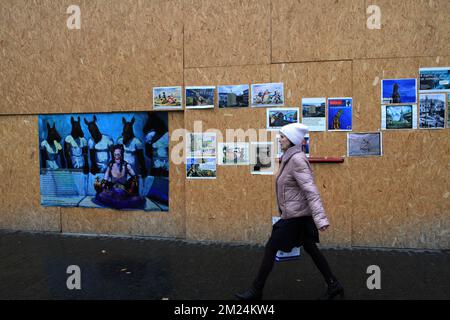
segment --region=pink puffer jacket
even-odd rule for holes
[[[276,180],[276,184],[277,200],[282,219],[286,219],[304,216],[312,216],[318,229],[329,225],[329,223],[323,207],[319,192],[314,182],[314,178],[312,170],[308,160],[301,147],[297,145],[288,149],[283,156],[280,168]]]

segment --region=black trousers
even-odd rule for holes
[[[314,263],[321,273],[324,278],[325,282],[328,284],[336,279],[332,273],[328,263],[326,259],[321,252],[317,246],[315,242],[305,242],[303,245],[304,250],[310,255]],[[257,276],[253,284],[254,287],[259,290],[262,290],[269,275],[273,267],[278,249],[268,246],[266,245],[263,259]]]

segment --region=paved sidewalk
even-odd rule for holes
[[[0,231],[0,299],[162,299],[213,300],[234,299],[233,293],[247,288],[257,271],[264,249],[260,246],[192,243],[179,240],[160,240],[149,238],[122,238]],[[386,250],[364,249],[322,249],[331,267],[346,289],[346,299],[450,299],[450,251]],[[311,300],[320,295],[326,288],[319,272],[308,255],[302,251],[303,256],[298,260],[276,263],[267,283],[264,299]],[[68,290],[66,286],[67,275],[66,270],[69,265],[78,265],[81,269],[81,290]],[[381,269],[381,290],[369,290],[365,283],[369,276],[366,272],[368,265],[378,265]]]

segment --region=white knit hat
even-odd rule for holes
[[[304,137],[308,132],[308,128],[306,125],[299,123],[294,123],[283,126],[280,130],[280,133],[287,137],[294,145],[298,145],[302,143]]]

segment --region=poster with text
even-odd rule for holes
[[[348,97],[342,98],[328,98],[328,131],[352,131],[352,98]]]
[[[326,98],[302,98],[302,123],[308,126],[310,132],[315,131],[326,131]]]
[[[439,67],[435,68],[419,68],[419,92],[423,93],[432,92],[450,92],[450,67]]]

